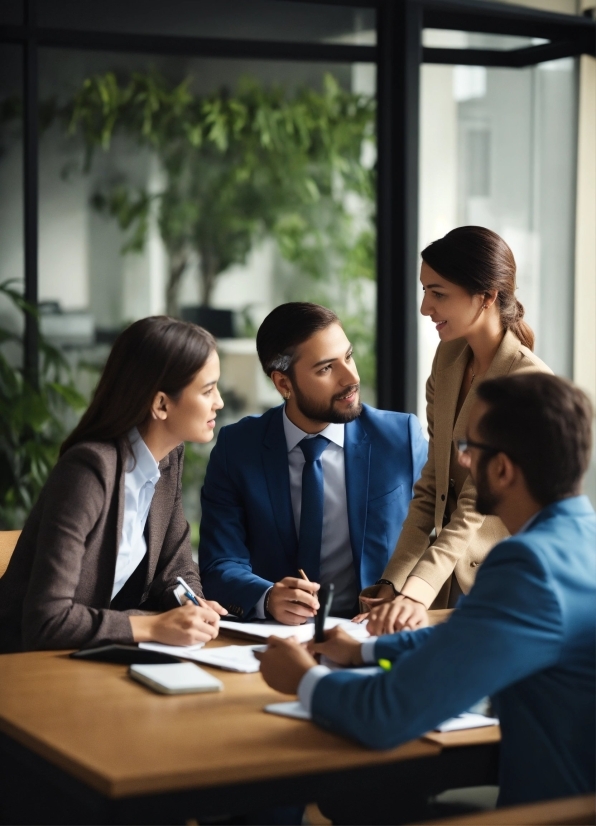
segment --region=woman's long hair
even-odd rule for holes
[[[516,263],[511,249],[500,236],[488,229],[476,226],[464,226],[452,230],[442,238],[432,243],[422,251],[421,257],[434,271],[449,281],[463,288],[471,295],[483,294],[497,290],[497,303],[504,328],[512,331],[523,345],[533,350],[535,337],[531,328],[523,319],[525,311],[523,305],[515,298],[516,280]]]
[[[163,316],[155,316],[139,320],[123,331],[115,341],[89,407],[78,424],[61,446],[60,455],[81,441],[107,441],[123,439],[130,450],[127,435],[131,428],[140,426],[146,421],[156,394],[161,391],[175,401],[206,362],[216,345],[213,335],[197,325]]]

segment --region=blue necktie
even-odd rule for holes
[[[298,547],[298,566],[304,570],[311,581],[319,582],[320,572],[320,558],[323,522],[323,501],[324,487],[321,455],[329,443],[328,439],[320,435],[313,438],[305,438],[299,444],[305,458],[305,462],[302,474],[302,488],[301,511]]]

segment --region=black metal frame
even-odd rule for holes
[[[336,62],[375,62],[378,68],[378,290],[377,307],[378,405],[385,409],[416,410],[416,285],[414,277],[417,258],[419,67],[422,62],[495,66],[518,68],[562,57],[596,53],[596,23],[590,18],[556,14],[480,0],[298,0],[302,2],[377,8],[377,47],[319,43],[297,43],[124,34],[39,28],[36,24],[36,0],[24,0],[25,12],[23,26],[0,26],[0,43],[19,43],[23,49],[25,296],[34,305],[38,298],[38,119],[37,56],[39,47],[69,48],[217,57]],[[421,48],[422,28],[435,28],[547,38],[547,44],[508,51]],[[37,381],[38,335],[36,319],[27,317],[25,335],[25,368],[30,379]]]

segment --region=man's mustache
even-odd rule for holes
[[[333,396],[331,401],[339,400],[349,395],[354,392],[359,392],[360,384],[356,384],[351,386],[340,393]]]

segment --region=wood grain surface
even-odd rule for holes
[[[115,797],[206,787],[369,765],[435,755],[441,752],[441,745],[420,738],[390,751],[374,752],[305,722],[263,713],[266,704],[287,699],[267,687],[259,674],[236,674],[210,668],[226,685],[222,693],[168,696],[156,694],[127,676],[127,666],[70,660],[65,652],[33,652],[0,656],[0,730],[29,749],[109,797]],[[223,637],[214,644],[230,644]]]

